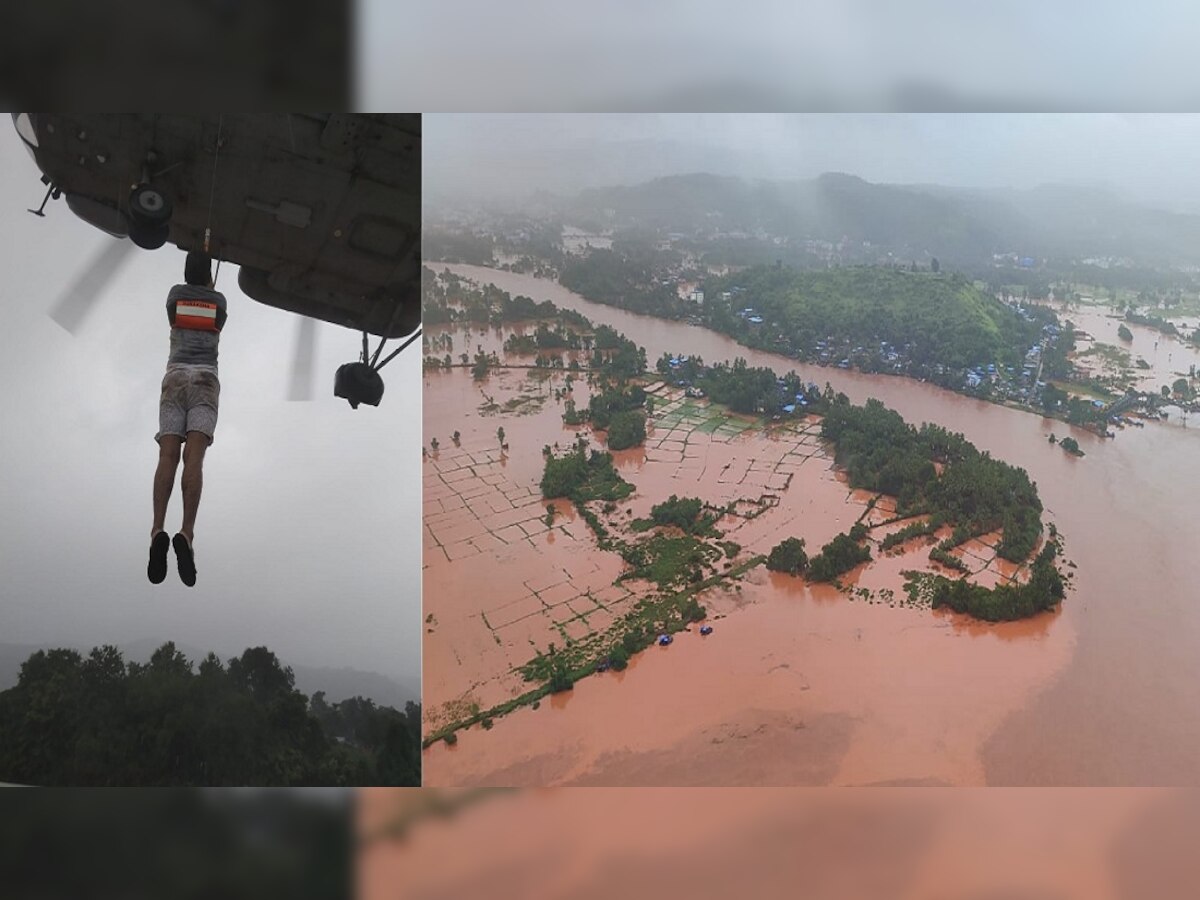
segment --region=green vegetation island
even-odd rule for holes
[[[224,663],[212,652],[196,666],[167,641],[145,663],[127,662],[115,646],[96,647],[86,656],[72,649],[38,650],[22,664],[17,685],[0,693],[0,780],[44,786],[178,786],[419,785],[421,708],[410,701],[403,712],[360,697],[329,704],[320,690],[309,697],[294,688],[294,673],[266,647],[251,648]]]
[[[823,414],[822,435],[834,445],[836,463],[845,469],[851,486],[896,497],[896,520],[923,517],[881,540],[882,551],[950,525],[953,532],[930,549],[930,558],[965,576],[967,568],[949,551],[971,539],[999,531],[998,556],[1015,563],[1025,563],[1040,541],[1042,504],[1026,472],[979,451],[961,435],[927,423],[916,429],[875,399],[856,407],[843,394],[814,400],[812,405]],[[944,605],[987,621],[1020,619],[1054,607],[1064,598],[1065,584],[1055,562],[1061,546],[1055,532],[1034,560],[1028,583],[989,588],[942,576],[913,576],[934,608]],[[870,557],[855,552],[869,531],[860,521],[846,534],[838,535],[805,565],[795,546],[783,542],[772,551],[778,570],[807,575],[814,581],[830,581]]]

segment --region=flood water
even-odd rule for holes
[[[586,898],[661,896],[666,884],[671,894],[699,898],[751,897],[925,900],[1132,900],[1137,897],[1175,900],[1193,896],[1198,873],[1194,842],[1198,816],[1195,792],[1151,789],[1031,790],[1000,791],[892,789],[846,792],[799,788],[772,790],[542,790],[483,794],[465,791],[376,789],[363,790],[358,807],[357,881],[362,898]]]
[[[1166,335],[1148,326],[1127,322],[1123,317],[1104,307],[1071,305],[1051,303],[1062,320],[1070,320],[1092,340],[1078,338],[1076,360],[1081,366],[1098,374],[1112,373],[1120,368],[1105,368],[1096,356],[1085,353],[1100,343],[1110,345],[1128,353],[1134,385],[1140,391],[1158,393],[1163,385],[1170,386],[1180,377],[1188,378],[1193,367],[1200,367],[1200,349],[1178,337]],[[1171,421],[1177,423],[1183,421],[1180,408],[1172,406],[1166,410]],[[1132,341],[1123,341],[1117,331],[1124,324],[1132,335]],[[1192,325],[1186,319],[1176,323],[1189,335],[1192,330]],[[1136,366],[1140,358],[1150,367],[1145,369]]]
[[[425,752],[425,783],[824,784],[1200,784],[1200,610],[1192,573],[1200,484],[1194,475],[1200,440],[1197,430],[1156,422],[1106,440],[1054,420],[970,399],[911,380],[808,366],[747,348],[705,329],[640,316],[589,302],[546,280],[467,266],[450,266],[456,273],[582,312],[597,323],[609,324],[644,346],[651,361],[664,352],[698,354],[710,363],[739,357],[845,391],[858,404],[875,396],[913,422],[930,421],[964,433],[975,445],[1028,470],[1077,570],[1062,611],[1019,623],[984,625],[950,614],[852,601],[833,590],[755,569],[737,591],[704,597],[717,629],[707,638],[683,632],[670,648],[653,648],[637,656],[626,672],[588,677],[565,694],[460,734],[457,746],[435,745]],[[545,435],[572,436],[561,427],[561,407],[548,400],[535,415],[480,417],[480,389],[462,369],[425,376],[426,437],[440,435],[439,460],[426,462],[426,512],[444,525],[441,538],[426,529],[425,609],[436,621],[427,624],[425,660],[426,709],[481,686],[483,706],[519,688],[519,678],[495,681],[496,671],[528,660],[542,630],[520,639],[485,635],[459,640],[483,593],[495,592],[517,605],[532,591],[541,611],[592,599],[621,572],[620,559],[597,551],[586,528],[566,511],[552,529],[536,527],[545,510],[536,492]],[[724,464],[745,455],[736,442],[710,444],[674,466],[649,450],[621,461],[638,488],[637,509],[702,478],[706,493],[713,485],[700,454]],[[837,506],[854,502],[832,472],[806,467],[800,464],[788,501],[811,550],[857,517],[838,522]],[[478,458],[472,496],[464,500],[449,489],[457,476],[449,451]],[[485,538],[456,508],[484,495],[496,520]],[[599,626],[629,598],[609,596],[581,613]],[[1073,435],[1087,455],[1078,460],[1046,441],[1050,432]],[[492,544],[489,538],[512,526],[522,529],[521,542]],[[885,557],[865,570],[872,579],[900,565]],[[747,533],[745,545],[773,543],[780,535]],[[503,424],[511,449],[501,455],[494,432]],[[672,473],[639,481],[639,466]],[[757,451],[745,474],[762,470],[764,453]],[[432,463],[446,467],[430,495]],[[458,427],[463,447],[452,447],[447,436]],[[802,530],[810,502],[815,530]]]

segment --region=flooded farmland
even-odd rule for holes
[[[1200,629],[1188,563],[1199,491],[1191,472],[1200,444],[1195,430],[1163,423],[1124,431],[1113,441],[1032,414],[977,401],[909,380],[808,366],[739,346],[720,334],[589,303],[552,282],[499,271],[453,265],[461,275],[576,310],[644,345],[648,358],[683,351],[711,363],[738,357],[844,391],[856,403],[875,396],[916,425],[927,420],[961,432],[978,447],[1028,470],[1077,570],[1062,611],[995,626],[894,601],[902,570],[933,566],[920,551],[880,557],[848,577],[862,597],[758,569],[703,593],[713,634],[684,631],[669,645],[635,655],[627,670],[584,678],[572,690],[465,730],[453,746],[438,741],[424,752],[426,784],[1184,784],[1200,780],[1200,713],[1192,700],[1200,669],[1195,649]],[[549,525],[538,487],[545,445],[570,446],[578,431],[562,425],[562,373],[508,367],[477,383],[466,368],[425,374],[425,441],[440,441],[425,463],[425,708],[430,727],[475,707],[491,708],[527,688],[517,668],[550,642],[597,634],[638,601],[639,584],[616,581],[624,567],[620,556],[598,550],[590,528],[562,501]],[[645,448],[616,454],[619,471],[636,489],[614,514],[634,518],[671,495],[700,495],[717,504],[771,493],[779,501],[761,516],[721,525],[743,554],[764,553],[784,536],[802,535],[813,550],[863,515],[871,495],[848,491],[810,428],[760,430],[668,393],[657,404]],[[987,538],[965,547],[968,564],[985,584],[1020,575],[995,557]],[[498,349],[502,337],[459,329],[454,350]],[[1046,442],[1050,432],[1073,435],[1088,455],[1078,460]],[[586,403],[586,386],[575,383],[576,403]]]

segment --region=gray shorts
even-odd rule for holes
[[[160,404],[160,426],[154,440],[159,441],[163,435],[175,435],[186,439],[187,432],[196,431],[205,434],[212,444],[217,420],[220,386],[217,374],[206,368],[178,368],[168,369],[162,381]]]

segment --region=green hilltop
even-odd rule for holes
[[[837,363],[850,353],[856,366],[885,370],[902,361],[906,368],[941,365],[953,370],[996,363],[1016,365],[1041,334],[1041,321],[1029,318],[982,291],[959,275],[866,266],[816,271],[769,267],[752,268],[707,282],[704,316],[712,326],[759,346],[776,347],[781,340],[799,358],[829,357],[823,361]],[[873,359],[876,365],[864,365],[863,354]]]

